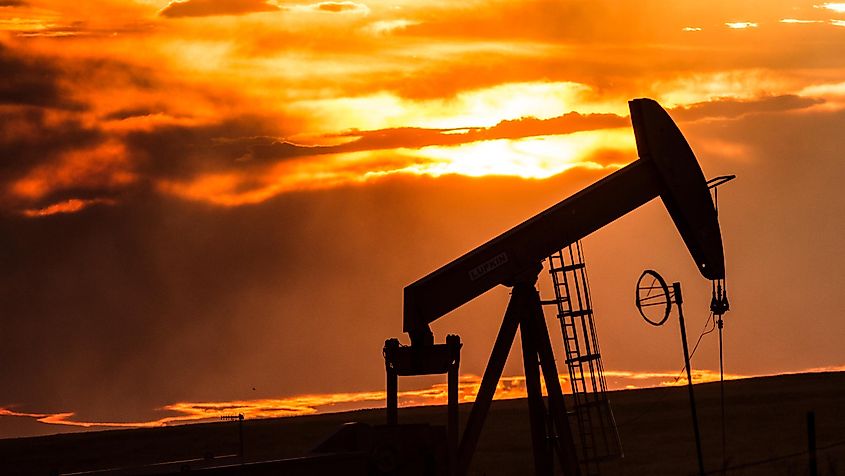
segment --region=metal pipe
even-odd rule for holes
[[[398,375],[394,364],[389,360],[388,356],[393,354],[388,349],[394,349],[399,347],[399,343],[398,339],[388,339],[385,343],[384,353],[386,373],[386,403],[387,425],[398,425]]]
[[[551,476],[553,472],[552,461],[550,457],[548,436],[546,428],[546,409],[543,401],[540,380],[540,370],[537,349],[524,321],[520,326],[524,371],[527,395],[531,436],[534,460],[534,471],[536,476]]]
[[[447,335],[446,342],[450,347],[454,359],[449,367],[447,375],[448,383],[448,417],[447,430],[450,471],[453,476],[457,471],[457,461],[459,438],[459,382],[460,348],[461,348],[460,337],[456,335]]]
[[[722,466],[722,473],[726,474],[727,470],[726,435],[726,408],[725,403],[724,380],[723,347],[723,321],[721,313],[717,320],[719,343],[720,367],[720,395],[721,417],[721,432]]]
[[[674,297],[678,310],[680,329],[685,365],[687,375],[689,396],[692,416],[699,472],[701,476],[705,474],[701,441],[696,405],[691,374],[691,369],[688,345],[682,306],[683,302],[680,283],[676,281],[673,285]]]

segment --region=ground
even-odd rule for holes
[[[728,407],[727,462],[730,475],[808,475],[807,411],[815,412],[819,475],[845,474],[845,372],[787,375],[730,381],[725,384]],[[163,428],[91,432],[28,438],[0,440],[0,474],[53,474],[233,454],[238,452],[238,430],[236,421]],[[686,386],[611,392],[610,397],[624,449],[625,458],[604,468],[603,475],[683,475],[696,473],[695,451]],[[247,459],[255,460],[303,455],[342,423],[355,420],[379,425],[384,419],[384,410],[375,409],[290,418],[245,421],[244,426],[244,445]],[[525,400],[507,400],[494,402],[473,462],[472,473],[476,475],[531,475],[532,465]],[[721,466],[720,408],[718,383],[696,385],[706,468],[716,474]],[[421,407],[400,410],[400,422],[445,422],[445,409],[441,407]],[[462,405],[462,416],[467,416],[471,406]]]

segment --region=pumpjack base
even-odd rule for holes
[[[385,360],[386,375],[387,425],[398,426],[398,377],[443,374],[448,374],[448,401],[447,444],[450,467],[454,469],[457,456],[459,425],[458,402],[458,384],[461,342],[458,335],[448,335],[445,344],[401,346],[398,339],[388,339],[385,343],[383,353]]]
[[[424,375],[444,373],[449,374],[448,399],[449,423],[447,427],[449,449],[450,475],[463,476],[467,474],[499,381],[518,329],[520,333],[528,399],[532,443],[536,476],[552,476],[554,472],[554,453],[564,476],[579,476],[579,466],[549,334],[547,329],[534,273],[533,277],[512,284],[512,294],[464,431],[459,442],[458,417],[458,372],[461,344],[458,336],[448,336],[446,344],[401,346],[396,338],[386,341],[384,352],[387,375],[387,418],[389,426],[398,424],[398,402],[397,379],[399,375]],[[548,395],[548,408],[544,402],[541,385],[541,377],[545,383]]]

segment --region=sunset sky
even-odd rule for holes
[[[448,1],[100,0],[0,0],[0,438],[67,431],[71,424],[156,425],[251,408],[265,416],[383,405],[383,339],[401,335],[402,287],[637,158],[626,101],[639,97],[653,97],[669,111],[687,138],[707,176],[738,175],[719,194],[731,305],[725,324],[726,368],[733,377],[845,367],[842,235],[845,231],[845,3],[786,1]],[[682,365],[676,320],[659,330],[644,323],[633,306],[634,286],[642,269],[653,268],[684,286],[689,334],[696,339],[708,315],[710,284],[699,275],[661,203],[656,200],[584,240],[604,361],[613,389],[672,381]],[[497,288],[432,325],[438,342],[448,333],[461,334],[467,400],[482,372],[509,296],[507,288]],[[435,401],[443,392],[436,378],[402,381],[406,404]],[[715,333],[704,338],[693,365],[704,373],[719,369]],[[521,361],[513,351],[501,397],[520,382]],[[549,312],[550,332],[560,345],[559,328]]]

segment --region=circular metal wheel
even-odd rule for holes
[[[655,270],[645,270],[640,277],[637,283],[636,296],[636,307],[643,318],[650,324],[656,326],[660,326],[664,324],[668,318],[671,310],[672,301],[669,289],[664,279]]]

